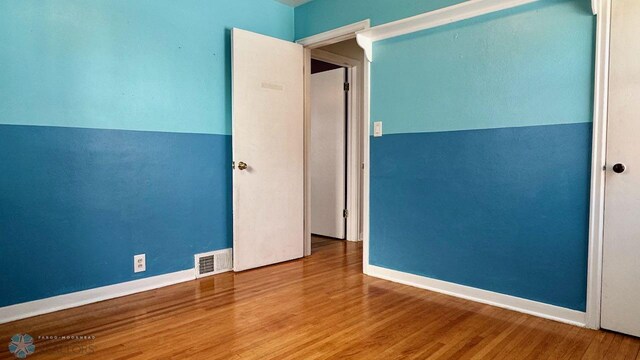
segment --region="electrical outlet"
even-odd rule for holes
[[[145,254],[137,254],[139,255],[134,255],[134,271],[135,273],[142,272],[146,271],[146,258]]]

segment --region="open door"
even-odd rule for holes
[[[303,223],[304,219],[304,125],[303,46],[238,29],[232,29],[232,79],[233,119],[232,134],[234,169],[233,174],[233,205],[234,271],[240,271],[303,257],[304,235]]]
[[[346,208],[346,124],[345,67],[311,74],[311,138],[309,160],[309,171],[311,179],[311,221],[310,226],[312,234],[320,235],[340,239],[345,239],[346,220],[343,213]]]
[[[640,267],[637,262],[640,252],[640,209],[638,205],[640,198],[640,145],[637,139],[640,129],[638,118],[640,114],[640,64],[638,60],[640,53],[640,3],[636,0],[617,0],[612,3],[610,66],[606,161],[604,230],[601,319],[602,328],[640,337]]]

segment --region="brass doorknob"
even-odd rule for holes
[[[248,166],[244,161],[243,163],[242,161],[238,163],[238,169],[240,170],[244,170],[248,168]]]

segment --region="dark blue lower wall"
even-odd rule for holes
[[[232,247],[231,189],[231,137],[223,135],[191,134],[28,126],[0,125],[0,290],[0,306],[8,305],[106,285],[192,268],[195,253]],[[146,253],[147,272],[133,274],[133,254]]]
[[[232,247],[230,136],[190,134],[0,125],[0,285],[0,307],[52,296],[192,268],[194,253]],[[371,264],[580,310],[585,310],[591,123],[432,133],[386,135],[371,140]],[[147,272],[133,274],[133,254],[147,253]]]
[[[591,123],[428,133],[396,134],[371,139],[371,218],[370,263],[375,265],[578,310],[585,311],[588,241],[589,195],[591,147]]]

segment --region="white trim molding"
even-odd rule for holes
[[[321,47],[357,37],[355,33],[368,29],[370,26],[370,20],[368,19],[318,34],[298,40],[295,42],[307,48],[312,49]]]
[[[605,177],[607,126],[610,44],[611,10],[611,0],[594,1],[597,5],[597,17],[594,96],[591,179],[590,202],[589,241],[588,273],[587,284],[587,315],[586,324],[589,328],[600,329],[601,303],[603,246],[604,238],[604,215]]]
[[[366,59],[370,62],[374,61],[373,60],[373,44],[372,39],[363,34],[356,34],[356,40],[358,44],[364,51]]]
[[[442,8],[399,20],[376,26],[357,33],[370,39],[374,42],[432,28],[508,9],[535,2],[540,0],[470,0],[455,5]]]
[[[195,268],[181,271],[105,286],[28,302],[12,305],[0,308],[0,324],[35,316],[71,308],[146,291],[196,279],[195,278]]]
[[[335,54],[325,50],[319,49],[311,49],[311,58],[332,64],[349,68],[362,66],[361,61],[354,59],[341,55]]]
[[[304,165],[303,169],[304,187],[304,215],[303,219],[304,239],[304,256],[311,256],[311,232],[310,228],[311,222],[311,211],[310,196],[311,180],[309,168],[309,164],[311,131],[311,109],[310,105],[311,79],[311,49],[304,48],[304,120]]]
[[[469,0],[461,3],[380,25],[371,27],[369,19],[295,41],[308,48],[317,48],[333,43],[353,38],[355,34],[358,45],[362,47],[369,62],[373,61],[373,42],[441,26],[460,21],[532,3],[540,0]],[[592,11],[594,15],[598,14],[600,8],[606,0],[591,0]]]
[[[362,160],[363,164],[361,176],[362,176],[362,214],[363,264],[363,273],[368,274],[370,241],[370,165],[371,161],[370,148],[371,109],[370,105],[371,101],[371,66],[369,61],[364,61],[363,68],[364,74],[363,105],[363,120],[361,125],[362,137],[363,141],[362,148]]]
[[[382,279],[406,285],[437,292],[473,301],[516,311],[523,313],[569,324],[584,327],[585,323],[586,314],[583,312],[512,296],[462,285],[389,269],[372,265],[368,265],[368,275]]]

